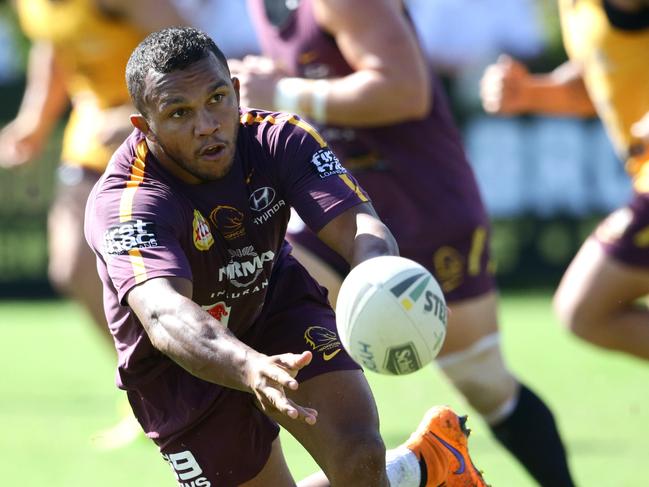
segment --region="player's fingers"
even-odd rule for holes
[[[306,366],[311,362],[312,358],[312,353],[308,351],[305,351],[300,354],[283,354],[276,357],[278,364],[287,369],[294,376],[301,369]]]
[[[300,406],[290,401],[293,406],[298,411],[298,415],[296,419],[304,422],[307,424],[312,425],[317,422],[318,413],[316,409]]]
[[[316,424],[318,413],[316,409],[301,406],[286,397],[283,390],[270,387],[266,391],[266,398],[272,408],[292,419],[300,421],[310,425]]]

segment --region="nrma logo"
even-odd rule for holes
[[[390,289],[391,293],[398,299],[400,304],[406,311],[410,311],[417,302],[423,297],[424,301],[424,312],[431,312],[444,323],[446,323],[447,315],[446,305],[443,299],[435,294],[432,290],[426,288],[433,278],[428,272],[420,272],[405,279],[395,286]]]

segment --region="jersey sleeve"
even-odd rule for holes
[[[275,146],[276,154],[279,163],[281,183],[287,200],[311,230],[317,232],[337,216],[353,206],[369,201],[369,197],[356,180],[346,169],[315,128],[303,120],[294,115],[289,117],[276,136]]]
[[[174,204],[172,195],[134,188],[127,188],[120,191],[121,195],[115,195],[116,190],[103,194],[95,203],[91,235],[92,246],[105,263],[106,274],[116,291],[120,303],[124,303],[126,294],[136,285],[156,277],[180,277],[192,280],[191,268],[181,245],[179,228],[185,220],[178,207]]]

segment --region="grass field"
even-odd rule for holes
[[[174,486],[173,476],[153,445],[143,438],[120,450],[98,451],[90,440],[94,433],[116,421],[119,394],[114,388],[112,355],[102,345],[83,314],[74,305],[60,301],[14,302],[0,301],[0,450],[2,471],[0,484],[8,486],[101,487]],[[570,455],[570,462],[579,486],[632,487],[645,485],[640,468],[649,458],[649,367],[644,363],[615,354],[601,352],[576,341],[560,330],[550,312],[549,293],[507,295],[502,302],[501,312],[505,354],[514,369],[543,396],[555,411]],[[404,440],[430,405],[443,402],[466,412],[467,407],[432,366],[411,376],[398,378],[370,376],[381,414],[383,435],[388,446],[394,446]],[[477,464],[485,470],[487,479],[496,487],[524,487],[535,485],[501,447],[492,440],[477,415],[470,416],[472,454]],[[283,436],[284,446],[296,478],[310,473],[317,467],[290,437]]]

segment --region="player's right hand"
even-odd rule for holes
[[[287,397],[284,389],[297,390],[299,384],[294,378],[300,370],[311,362],[312,353],[307,351],[300,354],[289,353],[271,356],[260,355],[249,363],[248,381],[250,390],[255,396],[263,412],[277,412],[310,425],[315,424],[318,414],[316,410],[298,405]]]
[[[37,157],[42,151],[46,136],[40,131],[30,127],[17,119],[4,127],[0,133],[0,167],[8,168],[25,164]]]
[[[530,79],[530,73],[524,65],[508,56],[502,54],[495,63],[487,67],[480,82],[480,92],[482,104],[485,111],[492,114],[511,115],[519,114],[525,111],[527,106],[526,91],[526,86]]]

